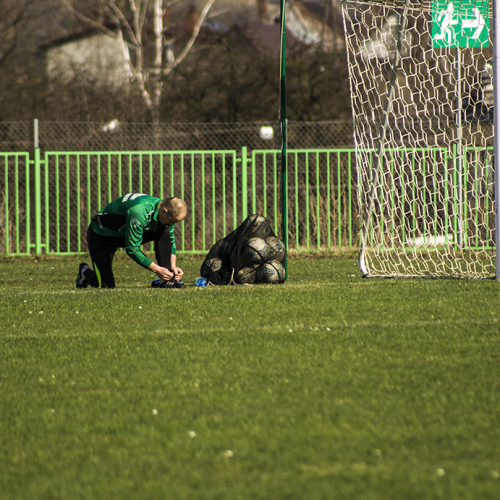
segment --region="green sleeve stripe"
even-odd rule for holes
[[[100,272],[96,265],[94,263],[94,268],[95,272],[98,282],[98,288],[102,288],[102,281]]]
[[[134,210],[132,209],[128,211],[127,218],[127,223],[125,231],[125,248],[126,252],[135,262],[143,267],[148,268],[152,261],[141,251],[141,247],[143,236],[143,226],[145,222],[144,214],[139,210]]]
[[[170,237],[171,245],[171,253],[172,255],[176,255],[176,246],[174,232],[174,226],[169,226]]]

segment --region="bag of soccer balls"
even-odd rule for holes
[[[286,250],[283,241],[275,235],[268,220],[260,215],[251,215],[235,230],[212,247],[201,267],[201,276],[206,278],[214,285],[269,283],[277,284],[285,282],[285,274],[284,263]]]

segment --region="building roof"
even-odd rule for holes
[[[69,43],[77,41],[97,35],[104,34],[103,31],[96,28],[89,28],[67,35],[51,40],[40,45],[39,48],[43,50],[47,50],[56,47],[68,44]],[[115,31],[119,28],[115,24],[105,25],[106,30]]]
[[[279,54],[281,50],[281,28],[279,24],[268,24],[252,23],[244,27],[239,27],[244,30],[245,35],[259,52],[266,52],[273,55]],[[290,50],[296,47],[298,43],[298,41],[292,32],[286,28],[285,31],[285,49]]]

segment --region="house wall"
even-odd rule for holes
[[[216,0],[210,12],[215,12],[221,10],[228,9],[228,11],[223,14],[222,17],[238,23],[246,22],[253,23],[258,21],[258,0]],[[268,0],[268,8],[270,16],[279,12],[279,6],[280,0]],[[192,0],[191,4],[194,4],[199,12],[200,12],[206,4],[206,0]]]
[[[288,29],[293,32],[296,38],[307,45],[314,45],[323,42],[324,49],[331,50],[334,45],[334,37],[332,32],[330,26],[324,24],[323,20],[311,14],[305,6],[299,2],[287,7],[285,18]]]
[[[313,45],[322,42],[324,50],[330,50],[334,47],[343,44],[343,38],[340,33],[337,38],[328,23],[325,26],[322,16],[318,17],[318,13],[310,10],[312,2],[303,2],[297,0],[292,3],[287,3],[286,10],[286,20],[287,26],[297,39],[308,45]],[[280,0],[267,0],[267,5],[261,5],[266,0],[216,0],[211,12],[225,9],[229,9],[222,17],[226,20],[232,18],[233,22],[244,23],[258,23],[271,24],[280,14]],[[334,7],[338,10],[339,16],[341,11],[337,0],[330,0],[328,7],[329,12]],[[206,0],[192,0],[199,12],[205,6]],[[315,1],[321,8],[325,7],[324,0]],[[267,19],[262,18],[262,14],[267,10]],[[261,14],[259,19],[259,10]]]
[[[64,82],[68,82],[76,77],[81,78],[86,76],[89,80],[120,87],[127,83],[130,77],[129,68],[126,62],[120,42],[106,35],[97,34],[90,37],[73,41],[48,49],[46,56],[47,72],[50,77],[60,79]]]

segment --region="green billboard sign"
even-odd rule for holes
[[[489,0],[433,0],[431,8],[432,12],[432,47],[437,48],[489,47]]]

